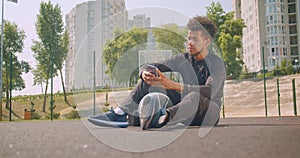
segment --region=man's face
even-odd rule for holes
[[[194,31],[190,30],[189,29],[187,38],[188,42],[187,40],[188,49],[191,55],[196,54],[199,52],[201,52],[208,46],[208,42],[209,42],[208,38],[205,38],[205,37],[202,32],[203,31]]]

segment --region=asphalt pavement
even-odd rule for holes
[[[160,146],[156,148],[143,149],[136,151],[131,150],[130,146],[134,146],[137,144],[129,143],[133,141],[132,137],[127,137],[127,133],[148,137],[147,134],[162,133],[171,136],[177,129],[164,130],[156,129],[150,131],[143,131],[136,127],[130,127],[125,129],[105,128],[96,127],[84,121],[80,120],[66,121],[62,120],[50,121],[33,121],[11,122],[0,122],[0,158],[66,158],[70,157],[75,158],[108,158],[115,157],[119,158],[144,157],[170,157],[187,158],[191,157],[214,158],[287,158],[296,158],[300,157],[300,117],[292,116],[287,117],[272,117],[222,118],[218,126],[208,130],[208,133],[200,137],[199,133],[200,129],[199,127],[178,128],[183,132],[173,138],[169,143],[163,144],[164,139],[152,139],[152,142],[160,142]],[[114,143],[127,148],[118,148],[110,143]],[[134,141],[139,142],[147,143],[147,141],[139,139]],[[100,133],[106,130],[106,135],[96,135]],[[115,133],[116,130],[121,130],[123,133]],[[103,138],[109,138],[109,142]]]

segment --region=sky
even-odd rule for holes
[[[180,19],[180,17],[192,17],[196,15],[205,15],[206,11],[206,7],[210,5],[214,0],[125,0],[126,8],[129,12],[129,19],[135,14],[140,13],[152,14],[155,16],[159,16],[161,21],[155,20],[151,21],[152,25],[167,23],[169,23],[176,19]],[[31,50],[32,40],[37,40],[35,25],[37,15],[39,12],[39,5],[44,0],[18,0],[18,3],[14,3],[4,0],[4,19],[14,22],[19,26],[19,28],[25,31],[26,37],[24,41],[25,46],[22,53],[18,55],[20,60],[27,61],[33,67],[35,67],[35,60],[32,55],[33,54]],[[43,93],[40,86],[33,86],[33,76],[31,72],[23,75],[25,82],[26,88],[21,91],[13,91],[12,94],[14,96],[21,95],[38,94]],[[61,8],[64,20],[66,14],[68,14],[76,5],[88,1],[86,0],[51,0],[52,4],[58,4]],[[223,8],[226,12],[232,11],[232,0],[222,0],[216,1],[213,2],[220,2]],[[60,77],[54,78],[54,92],[62,91]],[[161,8],[159,13],[155,8]],[[162,9],[167,12],[161,12]],[[43,2],[47,2],[46,0]]]

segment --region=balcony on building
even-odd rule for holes
[[[291,36],[290,39],[290,45],[297,45],[298,43],[297,36]]]
[[[288,4],[293,3],[295,3],[296,0],[288,0]]]
[[[290,51],[291,49],[291,56],[298,56],[299,54],[298,50],[298,46],[295,46],[291,47]]]
[[[292,35],[297,35],[297,29],[296,25],[290,25],[289,28],[289,34]]]
[[[288,13],[291,14],[296,13],[296,5],[294,4],[288,4]]]
[[[295,14],[293,15],[289,15],[289,24],[296,24],[297,20],[295,19],[297,19]]]

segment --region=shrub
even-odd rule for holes
[[[273,71],[268,71],[270,72],[266,72],[265,77],[268,78],[272,78],[274,75]],[[263,78],[263,73],[259,73],[261,74],[257,75],[257,78]]]
[[[80,117],[78,111],[74,110],[73,109],[70,113],[66,114],[66,118],[69,119],[80,119]]]
[[[59,113],[53,112],[53,119],[58,119],[60,117],[60,113],[58,112]],[[51,113],[47,113],[46,118],[46,119],[50,119],[51,117]]]
[[[105,102],[104,105],[106,107],[108,107],[110,104],[111,103]]]
[[[31,119],[36,119],[37,120],[41,118],[41,114],[40,116],[37,112],[32,112],[31,117]]]
[[[102,110],[103,112],[107,112],[111,110],[107,107],[103,107]]]

